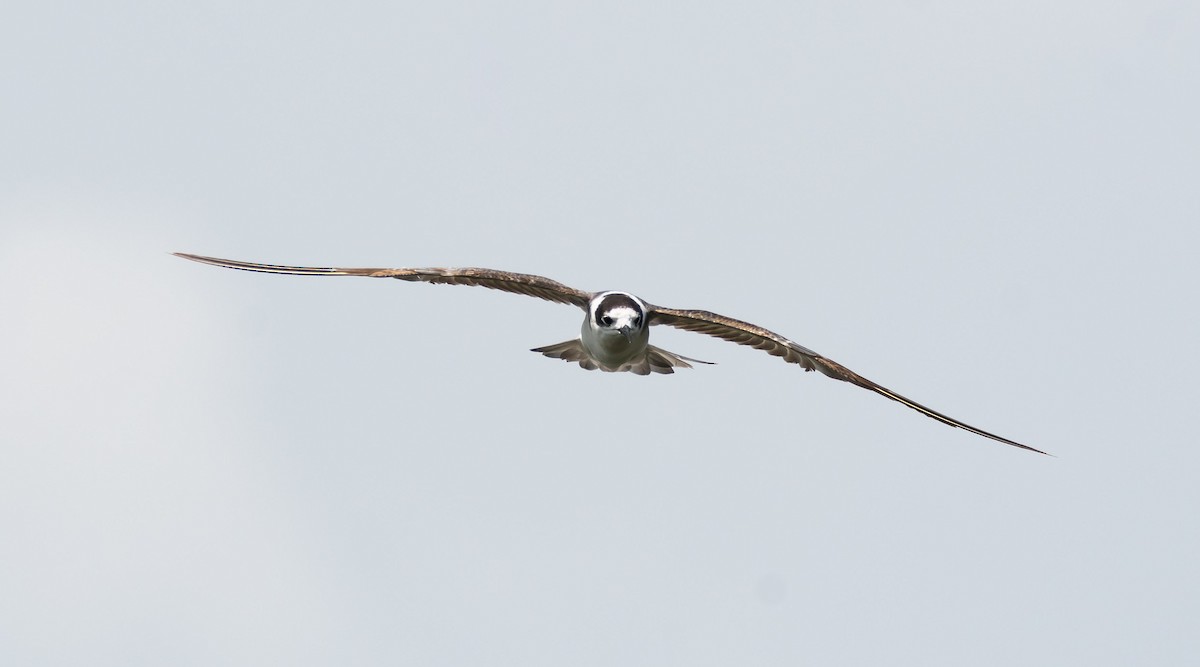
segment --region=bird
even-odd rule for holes
[[[625,291],[587,292],[538,275],[481,268],[346,268],[289,266],[238,261],[186,253],[172,253],[178,257],[215,266],[255,272],[307,276],[359,276],[438,284],[479,286],[578,307],[585,313],[579,338],[531,349],[548,357],[574,362],[584,369],[640,374],[672,374],[675,368],[692,368],[692,363],[711,364],[677,354],[649,344],[650,326],[662,325],[706,335],[758,349],[804,369],[872,391],[942,423],[1017,448],[1041,454],[1048,453],[970,425],[921,404],[864,377],[841,364],[764,327],[705,310],[659,307]]]

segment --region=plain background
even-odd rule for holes
[[[1193,2],[732,2],[16,3],[0,25],[0,645],[4,665],[729,665],[1180,665],[1200,655],[1200,457],[1196,445],[1200,187],[1200,13]],[[719,364],[660,378],[593,373],[527,351],[578,335],[579,310],[491,291],[378,281],[254,275],[182,262],[171,250],[274,263],[362,266],[483,266],[542,274],[588,290],[626,289],[665,306],[706,308],[767,326],[945,413],[1056,454],[1043,458],[946,427],[872,394],[705,336],[655,329],[657,345]]]

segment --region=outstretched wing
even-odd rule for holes
[[[258,272],[297,275],[342,276],[361,276],[440,284],[480,286],[576,306],[586,311],[591,294],[562,284],[541,276],[508,272],[482,268],[331,268],[284,266],[246,262],[208,257],[184,253],[173,253],[180,257],[194,261],[228,268]]]
[[[650,306],[648,320],[651,325],[659,324],[704,334],[765,351],[790,363],[798,364],[808,371],[817,370],[829,377],[856,385],[898,402],[941,422],[1008,445],[1044,454],[1041,450],[1036,449],[969,425],[920,404],[857,374],[844,366],[765,328],[708,311],[698,310],[681,310]]]

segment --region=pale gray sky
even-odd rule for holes
[[[509,664],[514,665],[1179,665],[1200,655],[1200,457],[1195,440],[1200,222],[1200,11],[1189,2],[638,3],[29,3],[7,8],[0,34],[0,336],[0,663],[15,665]],[[543,274],[584,289],[626,289],[662,305],[710,309],[765,325],[923,403],[1058,456],[1042,458],[946,427],[872,394],[717,340],[656,328],[657,345],[719,364],[660,378],[590,373],[526,350],[575,336],[582,314],[571,308],[484,290],[361,280],[262,276],[201,266],[168,256],[175,250],[266,262],[379,266],[477,265]]]

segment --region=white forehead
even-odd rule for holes
[[[619,312],[627,311],[633,315],[637,315],[639,311],[645,313],[648,309],[646,304],[639,298],[627,292],[619,291],[606,291],[597,294],[593,297],[590,306],[590,310],[593,315],[599,314],[600,305],[610,297],[619,295],[625,297],[636,305],[636,309],[624,304],[617,305],[612,307],[606,308],[604,312],[616,317]]]
[[[636,310],[627,306],[619,306],[608,309],[600,314],[609,316],[616,320],[630,320],[639,316],[639,312]]]

